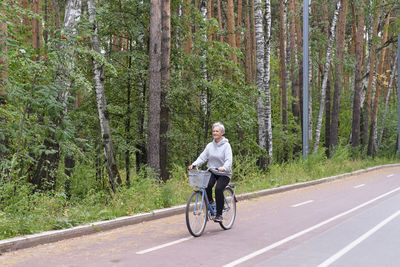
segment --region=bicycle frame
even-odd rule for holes
[[[198,190],[195,191],[200,191],[202,195],[201,194],[200,208],[198,209],[196,206],[198,202],[199,204],[197,197],[196,199],[195,206],[193,211],[194,213],[198,210],[203,210],[202,209],[205,202],[208,208],[209,213],[210,211],[211,216],[215,216],[216,212],[215,208],[210,204],[207,196],[206,191],[204,188],[201,188]],[[207,218],[209,219],[208,216]]]
[[[210,204],[207,196],[205,188],[201,188],[195,191],[199,191],[202,193],[201,197],[200,208],[199,210],[202,210],[204,203],[205,202],[207,206],[211,216],[215,216],[216,214],[216,206]],[[233,191],[234,200],[232,201],[237,201],[236,198],[235,194],[236,186],[235,184],[228,184],[227,187],[230,187]],[[224,197],[224,202],[226,202],[228,206],[228,208],[227,209],[223,209],[223,213],[224,213],[230,210],[230,206],[226,199]],[[193,211],[194,213],[198,210],[197,207],[196,206],[198,202],[198,199],[196,199],[196,201],[195,206]],[[209,215],[208,218],[209,220]]]

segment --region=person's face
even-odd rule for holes
[[[212,133],[213,137],[216,142],[219,142],[222,138],[223,132],[222,134],[222,129],[218,126],[217,126],[213,128]]]

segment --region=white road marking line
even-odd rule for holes
[[[365,184],[361,184],[353,187],[356,189],[364,186],[365,186]]]
[[[397,188],[368,201],[353,208],[335,216],[315,225],[297,233],[287,237],[279,241],[268,246],[258,250],[245,256],[223,266],[224,267],[232,267],[242,263],[271,250],[284,244],[314,230],[327,224],[342,217],[362,208],[374,202],[391,194],[400,190],[400,187]]]
[[[290,206],[293,207],[293,208],[308,204],[313,202],[315,200],[309,200],[307,201]]]
[[[186,241],[191,239],[194,237],[190,237],[181,239],[171,242],[167,243],[144,250],[136,252],[136,254],[143,254],[147,253],[170,246]]]
[[[394,174],[389,174],[391,175],[387,175],[387,178],[394,176]]]
[[[393,214],[364,234],[345,247],[334,255],[319,265],[317,266],[320,267],[324,267],[328,266],[337,260],[352,249],[358,245],[363,241],[379,230],[381,228],[394,219],[398,216],[400,215],[400,210]]]

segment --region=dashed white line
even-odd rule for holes
[[[389,178],[395,175],[393,174],[389,174],[391,175],[387,175],[387,178]]]
[[[315,200],[310,200],[303,202],[290,206],[294,208],[297,207],[308,204],[313,202]]]
[[[400,187],[397,188],[368,201],[342,213],[328,219],[322,222],[308,228],[302,231],[296,233],[270,245],[256,251],[238,259],[223,266],[224,267],[232,267],[242,263],[267,252],[288,242],[306,234],[333,221],[338,219],[353,212],[362,208],[374,202],[391,194],[400,190]]]
[[[353,187],[356,189],[364,186],[365,186],[365,184],[361,184]]]
[[[143,254],[147,253],[170,246],[186,241],[191,239],[194,237],[190,237],[181,239],[171,242],[167,243],[157,246],[144,250],[136,252],[136,254]]]
[[[320,267],[324,267],[328,266],[337,260],[352,249],[358,245],[363,241],[376,232],[381,228],[394,219],[398,216],[400,215],[400,210],[393,214],[364,234],[355,240],[338,252],[319,265],[317,266]]]

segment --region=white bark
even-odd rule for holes
[[[61,48],[62,50],[66,51],[64,61],[66,65],[62,66],[59,66],[59,73],[61,76],[61,81],[65,90],[61,95],[61,100],[65,107],[64,113],[66,114],[68,111],[68,107],[67,103],[69,98],[72,84],[70,77],[66,74],[65,68],[74,69],[74,54],[75,52],[70,44],[73,40],[66,39]],[[82,0],[68,0],[66,4],[63,29],[70,33],[70,37],[73,37],[77,32],[76,28],[76,24],[80,21],[81,14]],[[70,49],[68,52],[68,47]]]
[[[338,0],[336,5],[336,9],[332,20],[332,24],[330,30],[330,36],[326,57],[324,72],[322,85],[321,92],[321,97],[319,113],[318,115],[317,122],[315,138],[314,146],[313,150],[315,153],[317,149],[319,144],[320,139],[320,135],[325,104],[325,102],[326,88],[329,74],[331,58],[333,53],[332,48],[333,48],[333,44],[335,37],[335,29],[339,11],[341,6],[341,1],[343,0]]]
[[[82,2],[81,0],[68,0],[66,4],[64,20],[64,28],[69,29],[67,28],[71,29],[72,33],[75,34],[76,32],[76,28],[75,26],[77,22],[79,22],[81,14],[81,10]]]
[[[103,145],[110,185],[114,192],[117,184],[116,181],[120,184],[120,179],[119,177],[115,159],[113,143],[111,134],[111,130],[108,116],[106,99],[105,95],[105,91],[103,79],[103,65],[99,62],[93,59],[94,77],[95,88],[96,94],[96,99],[100,123],[102,141]],[[93,33],[91,39],[91,45],[92,49],[98,53],[100,53],[99,41],[98,38],[98,30],[97,25],[95,19],[95,7],[94,0],[88,0],[89,21],[93,26]]]
[[[265,46],[264,41],[263,25],[262,6],[261,0],[254,0],[254,7],[255,11],[254,15],[255,25],[256,51],[256,85],[258,89],[259,95],[257,101],[257,108],[258,122],[259,126],[258,133],[259,145],[261,149],[265,150],[267,147],[267,140],[266,125],[267,115],[265,101],[266,96],[264,90],[264,72],[265,74],[264,65],[264,50]]]
[[[271,0],[265,0],[265,20],[266,24],[265,31],[265,60],[264,64],[265,68],[264,79],[266,107],[266,122],[267,144],[269,160],[269,163],[272,163],[273,155],[272,129],[272,121],[271,106],[270,83],[270,70],[271,40]]]
[[[272,149],[271,104],[269,85],[270,77],[269,64],[270,66],[270,24],[270,0],[266,0],[266,15],[268,23],[265,37],[264,35],[263,26],[262,2],[261,0],[254,0],[255,12],[254,16],[255,22],[256,53],[256,83],[259,93],[257,101],[258,105],[257,106],[258,121],[259,127],[258,131],[259,145],[262,150],[267,150],[270,158],[269,160],[272,160]],[[267,41],[267,47],[265,47],[265,41]],[[265,161],[261,164],[267,163]]]

